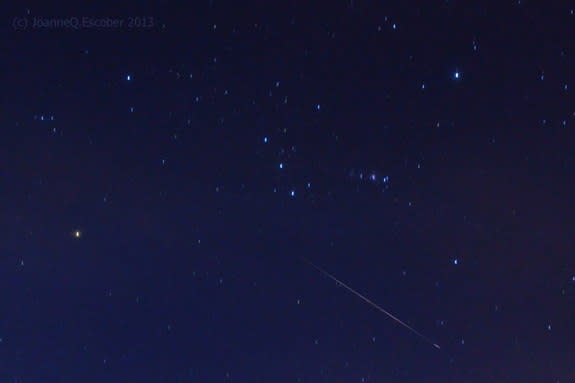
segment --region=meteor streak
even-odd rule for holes
[[[335,281],[342,286],[375,308],[403,326],[438,349],[441,349],[441,347],[419,332],[398,318],[355,290],[349,286],[339,280],[334,276],[329,273],[313,263],[306,258],[302,257],[304,261],[324,275],[331,279]]]

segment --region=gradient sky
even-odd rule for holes
[[[244,382],[575,383],[575,172],[575,3],[564,1],[377,1],[373,0],[301,1],[201,1],[181,2],[12,2],[3,6],[2,87],[0,125],[0,383],[135,382]],[[307,258],[441,346],[440,351],[301,260]]]

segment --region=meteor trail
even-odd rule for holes
[[[324,275],[335,281],[360,298],[366,302],[391,318],[400,324],[405,327],[418,336],[438,349],[441,349],[441,347],[419,332],[384,309],[349,286],[339,280],[334,276],[329,273],[313,263],[306,258],[302,257],[304,261]]]

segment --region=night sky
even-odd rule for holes
[[[429,0],[413,1],[340,0],[246,1],[196,0],[185,2],[15,2],[2,8],[0,128],[0,383],[340,382],[419,383],[575,383],[575,2],[522,0],[480,1]],[[419,336],[352,293],[343,282],[423,335]]]

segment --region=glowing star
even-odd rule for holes
[[[77,230],[73,232],[73,236],[76,238],[81,238],[82,234],[83,233],[79,230]]]
[[[455,71],[454,75],[452,76],[456,79],[460,79],[461,77],[461,73],[459,71]]]

